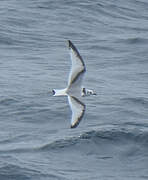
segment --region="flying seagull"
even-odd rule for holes
[[[96,95],[96,94],[93,90],[89,90],[83,87],[82,85],[83,77],[86,71],[86,68],[83,60],[81,56],[76,48],[73,43],[69,40],[68,41],[68,45],[70,52],[71,60],[72,64],[70,74],[69,73],[68,86],[65,88],[60,90],[56,89],[54,89],[52,90],[53,96],[68,96],[68,100],[72,113],[71,124],[71,128],[73,128],[77,127],[84,115],[86,105],[80,101],[80,98],[84,96],[92,95]]]

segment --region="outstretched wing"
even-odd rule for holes
[[[68,45],[70,50],[70,54],[72,63],[71,70],[69,75],[68,86],[69,89],[74,88],[81,88],[81,84],[82,82],[83,76],[86,70],[84,62],[78,51],[71,41],[69,39],[68,41]]]
[[[72,113],[71,124],[71,128],[73,128],[77,127],[80,122],[82,119],[84,115],[86,105],[85,107],[85,103],[84,105],[80,100],[73,96],[68,96],[68,99],[69,103]]]

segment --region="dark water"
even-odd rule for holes
[[[99,180],[148,180],[148,4],[147,0],[112,0],[108,1],[98,0],[91,1],[45,0],[4,0],[0,2],[0,180],[79,180],[88,180],[92,179]],[[85,86],[96,90],[98,95],[95,97],[87,97],[83,100],[87,107],[84,119],[76,129],[70,129],[70,122],[71,114],[66,97],[52,97],[49,92],[53,88],[63,88],[66,86],[68,73],[70,68],[70,60],[66,43],[69,38],[78,48],[84,60],[87,67],[87,72],[85,78]]]

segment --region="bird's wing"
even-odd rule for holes
[[[68,86],[69,89],[74,88],[81,88],[81,84],[82,82],[83,76],[86,70],[84,62],[78,51],[71,41],[69,40],[68,39],[68,44],[70,52],[71,59],[72,63],[71,70],[69,75]]]
[[[71,128],[73,128],[77,127],[80,122],[82,119],[84,115],[86,105],[85,107],[85,103],[84,105],[80,100],[73,96],[68,96],[68,99],[69,103],[72,113],[71,124]]]

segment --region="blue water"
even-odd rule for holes
[[[86,1],[48,0],[27,0],[23,1],[11,0],[0,1],[0,180],[79,180],[88,180],[92,179],[97,180],[148,180],[148,174],[148,60],[148,4],[147,0],[112,0],[108,1],[102,0]],[[83,101],[86,105],[86,112],[84,117],[79,126],[75,129],[70,129],[71,112],[66,97],[53,97],[50,92],[52,88],[65,88],[71,63],[66,42],[69,38],[79,50],[85,62],[87,70],[85,77],[84,85],[88,88],[92,88],[97,92],[97,96],[84,97]]]

